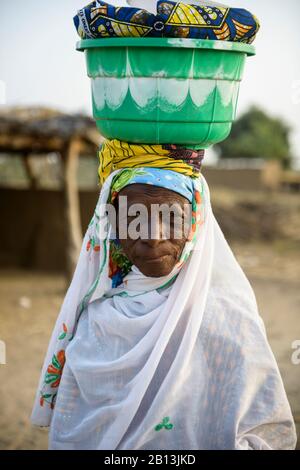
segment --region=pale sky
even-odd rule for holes
[[[0,78],[3,96],[3,81],[5,85],[5,105],[44,105],[68,111],[82,111],[91,114],[91,105],[90,84],[86,74],[84,55],[74,49],[78,39],[72,20],[78,9],[88,4],[90,0],[1,0],[0,57]],[[238,108],[238,115],[252,104],[257,104],[273,115],[283,117],[293,129],[292,137],[293,151],[300,163],[300,30],[299,26],[300,10],[300,0],[291,0],[223,0],[231,6],[246,8],[256,15],[261,20],[261,29],[254,44],[258,55],[247,60],[244,78],[241,84]],[[106,2],[116,5],[124,5],[126,0],[110,0]]]

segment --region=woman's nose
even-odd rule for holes
[[[143,239],[148,245],[153,247],[154,246],[158,245],[161,241],[167,239],[164,235],[164,229],[163,224],[161,220],[151,220],[151,217],[148,221],[148,236]]]

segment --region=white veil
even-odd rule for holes
[[[50,343],[32,416],[33,423],[44,426],[50,425],[50,448],[55,449],[273,449],[294,449],[296,444],[295,428],[290,408],[275,359],[268,343],[263,322],[259,314],[254,293],[250,284],[228,245],[212,211],[208,186],[202,174],[200,179],[205,195],[205,216],[193,253],[182,269],[173,285],[160,293],[156,290],[131,297],[125,296],[103,297],[105,286],[94,287],[93,302],[86,301],[75,335],[66,349],[66,361],[54,408],[40,404],[44,375],[60,341],[69,341],[67,336],[58,341],[57,337],[69,334],[60,328],[62,324],[74,325],[80,301],[85,292],[82,286],[92,285],[96,277],[102,260],[89,265],[85,246],[90,236],[85,236],[82,250],[73,280],[67,294]],[[105,183],[99,199],[106,200],[112,176]]]

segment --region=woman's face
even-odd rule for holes
[[[179,260],[189,234],[190,224],[191,205],[186,198],[170,190],[144,184],[132,184],[120,191],[116,203],[118,209],[117,228],[118,234],[123,251],[131,262],[145,275],[151,277],[159,277],[168,275]],[[122,203],[120,196],[127,196],[127,212],[122,210]],[[132,226],[137,227],[138,217],[140,222],[139,227],[139,235],[132,235]],[[162,212],[157,212],[157,205],[165,204]],[[142,211],[136,211],[135,207],[140,208],[140,204],[146,209]],[[124,229],[122,237],[120,237],[120,223]],[[130,207],[135,215],[130,215]]]

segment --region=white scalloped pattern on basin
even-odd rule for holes
[[[122,78],[102,77],[97,77],[92,80],[92,90],[94,102],[98,111],[104,110],[105,105],[113,111],[115,111],[122,106],[129,92],[137,107],[149,111],[152,107],[156,106],[158,95],[160,99],[158,103],[159,108],[163,111],[168,112],[174,111],[183,106],[189,94],[190,97],[195,106],[199,108],[205,104],[211,96],[217,89],[224,107],[231,105],[235,106],[239,89],[239,81],[199,79],[180,79],[170,78],[166,79],[157,77],[126,77]]]

